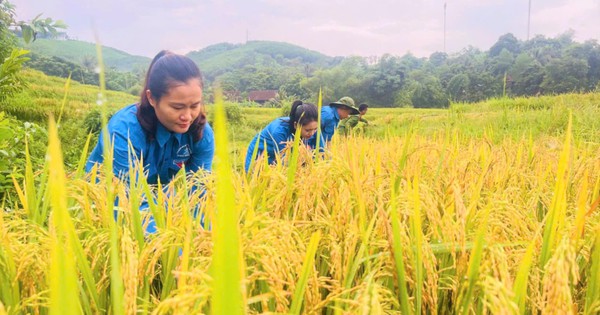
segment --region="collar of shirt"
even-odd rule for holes
[[[156,134],[156,140],[157,140],[160,147],[164,147],[171,137],[172,136],[179,141],[177,142],[181,144],[181,138],[182,134],[176,133],[171,132],[166,129],[163,125],[159,123],[157,127]]]

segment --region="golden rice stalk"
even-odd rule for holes
[[[569,239],[565,237],[556,249],[553,255],[548,261],[543,279],[543,299],[544,303],[543,314],[577,314],[573,298],[573,289],[579,279],[579,274],[575,251],[574,247]]]
[[[124,310],[126,314],[135,314],[137,311],[137,303],[139,282],[138,275],[138,254],[137,243],[132,238],[129,231],[127,229],[123,229],[123,234],[120,241],[121,263],[122,274],[124,282],[123,283],[124,294],[123,298],[124,306]]]
[[[315,253],[316,253],[321,236],[321,232],[317,231],[311,236],[307,250],[302,269],[302,271],[298,280],[291,303],[290,312],[292,314],[299,314],[302,308],[306,285],[310,272],[314,267]]]
[[[540,258],[540,267],[544,268],[558,242],[565,221],[566,213],[566,194],[568,183],[569,167],[569,163],[571,152],[572,117],[572,116],[570,113],[564,146],[560,156],[556,178],[556,182],[551,205],[545,219],[542,248]]]

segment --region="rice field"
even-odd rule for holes
[[[22,177],[14,177],[16,205],[0,211],[0,314],[471,314],[596,314],[600,312],[600,163],[598,94],[584,97],[548,98],[547,108],[519,107],[519,100],[490,102],[476,106],[456,104],[449,110],[424,111],[404,110],[401,115],[373,111],[373,127],[367,135],[335,138],[321,157],[297,146],[275,167],[258,160],[252,174],[241,173],[235,162],[246,134],[232,135],[218,102],[214,110],[217,149],[214,171],[186,178],[182,175],[165,187],[151,187],[143,181],[126,185],[114,179],[109,165],[90,176],[82,173],[87,147],[83,151],[78,170],[65,171],[56,127],[50,122],[47,165],[37,170],[30,163]],[[160,231],[145,236],[143,227],[152,213]],[[150,212],[137,211],[141,199],[149,195]],[[190,192],[190,187],[200,181],[205,185],[206,193]],[[204,216],[204,222],[191,214],[196,207]]]

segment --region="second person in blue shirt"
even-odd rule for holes
[[[321,126],[323,137],[326,141],[331,141],[332,138],[340,121],[347,118],[351,115],[358,115],[359,111],[355,104],[353,99],[346,96],[335,102],[330,103],[328,106],[323,106],[321,113]]]
[[[306,103],[298,100],[293,103],[288,117],[281,117],[274,120],[255,136],[251,141],[248,147],[245,162],[245,170],[248,172],[251,168],[253,160],[252,158],[255,150],[256,145],[258,145],[256,157],[266,155],[269,164],[274,164],[276,161],[276,155],[286,148],[287,144],[294,139],[295,131],[300,127],[300,135],[303,143],[313,149],[316,147],[316,134],[318,127],[318,109],[314,104]],[[321,138],[319,147],[323,149],[324,143],[323,138]]]

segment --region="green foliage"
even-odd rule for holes
[[[297,73],[284,82],[279,88],[279,95],[285,95],[296,99],[307,100],[311,98],[312,94],[310,90],[305,87],[306,78],[302,73]]]
[[[507,33],[507,34],[500,36],[497,42],[491,47],[488,54],[492,57],[500,55],[504,49],[511,54],[518,54],[521,49],[521,44],[517,38],[511,33]]]
[[[9,57],[5,59],[3,63],[0,66],[0,101],[2,101],[8,97],[13,95],[22,89],[24,83],[22,79],[19,75],[21,69],[24,62],[29,59],[25,56],[28,52],[28,51],[20,49],[14,49]]]
[[[537,36],[527,41],[521,41],[511,34],[502,35],[487,52],[469,46],[453,56],[436,51],[428,58],[418,58],[409,53],[402,56],[385,55],[380,58],[346,57],[333,58],[289,44],[263,41],[252,41],[245,44],[232,44],[222,43],[188,54],[200,67],[206,80],[205,96],[210,100],[212,82],[219,81],[224,91],[234,91],[243,96],[250,91],[268,89],[279,90],[281,94],[312,102],[322,86],[325,104],[347,95],[353,97],[356,101],[369,103],[373,107],[391,107],[424,106],[424,102],[441,106],[443,102],[421,99],[428,97],[438,100],[444,95],[456,102],[476,102],[503,95],[514,96],[529,96],[577,91],[586,92],[593,91],[600,81],[600,45],[594,40],[582,44],[574,42],[572,33],[567,32],[554,38]],[[138,96],[146,65],[151,61],[147,58],[139,59],[105,47],[103,51],[108,66],[106,83],[108,88],[124,91]],[[61,41],[40,39],[30,45],[33,51],[63,58],[88,70],[94,74],[95,63],[93,45],[76,41]],[[415,72],[422,72],[437,79],[439,83],[418,81],[421,85],[415,99],[418,104],[413,104],[413,95],[418,86],[408,78],[415,76]],[[64,63],[59,67],[55,58],[48,64],[35,68],[54,74],[63,69],[71,67]],[[71,71],[73,80],[95,84],[95,79],[88,78],[74,67]],[[124,64],[134,74],[129,76],[118,72]],[[425,96],[430,89],[435,92],[433,96]],[[506,90],[503,84],[506,73]],[[66,76],[66,70],[60,76]]]
[[[540,87],[546,91],[553,93],[565,93],[583,91],[588,86],[586,81],[588,67],[586,61],[567,57],[560,59],[556,59],[549,62],[545,68],[545,74],[544,79]]]
[[[226,117],[228,123],[241,124],[244,120],[244,118],[241,107],[236,103],[226,102],[228,103],[224,103],[224,108]],[[211,105],[208,109],[208,116],[207,118],[210,123],[214,122],[214,109]]]
[[[416,108],[445,108],[449,106],[449,102],[448,98],[445,94],[438,79],[432,76],[419,71],[414,71],[411,77],[413,81],[412,95],[411,97],[412,105]]]
[[[409,70],[418,67],[419,61],[411,55],[409,54],[401,58],[396,57],[389,55],[384,55],[379,62],[379,63],[370,69],[368,77],[371,82],[368,86],[367,92],[370,96],[371,102],[386,107],[392,107],[394,100],[394,91],[400,90],[404,86]]]
[[[535,95],[540,92],[540,86],[544,78],[543,68],[540,65],[535,59],[528,54],[522,52],[516,59],[514,64],[509,72],[511,79],[510,89],[513,95],[521,96],[522,95]]]
[[[45,129],[34,123],[21,121],[7,117],[4,112],[0,111],[0,201],[7,191],[13,189],[13,184],[10,175],[15,175],[22,174],[25,166],[25,138],[27,137],[29,145],[29,150],[33,158],[33,162],[37,165],[41,165],[44,159],[47,136]]]
[[[15,14],[13,5],[6,1],[0,1],[0,62],[2,62],[10,53],[17,42],[15,36],[10,32],[9,28],[13,23]]]
[[[32,20],[28,22],[24,22],[22,21],[15,24],[21,28],[21,34],[23,39],[27,44],[37,39],[38,34],[57,34],[59,28],[64,30],[67,26],[65,23],[59,20],[54,22],[51,18],[41,18],[41,13]]]
[[[64,29],[68,26],[63,22],[59,20],[55,21],[50,18],[42,18],[40,14],[30,21],[16,21],[15,6],[6,0],[0,1],[0,38],[3,38],[11,27],[16,29],[16,31],[21,31],[19,32],[25,43],[29,43],[35,41],[38,35],[56,34],[59,31],[56,29]]]
[[[82,125],[83,129],[88,133],[92,133],[98,135],[102,128],[102,110],[98,109],[94,109],[85,115]],[[107,120],[109,120],[111,116],[115,113],[113,112],[107,114]]]
[[[466,91],[470,84],[469,77],[465,74],[457,74],[449,81],[447,89],[449,95],[451,100],[457,102],[464,101],[466,98]]]

